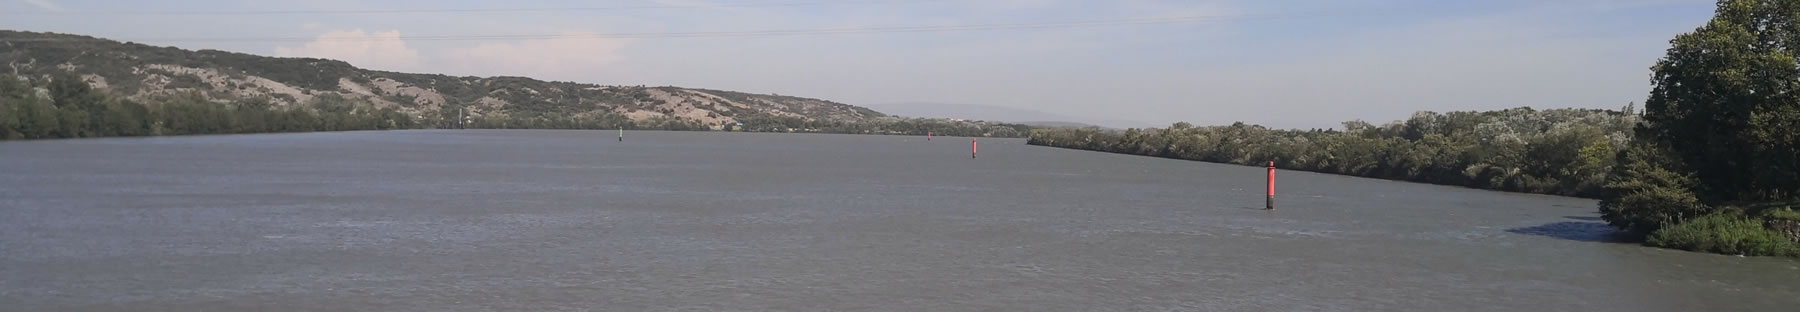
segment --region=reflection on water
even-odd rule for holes
[[[1581,222],[1563,221],[1534,226],[1508,229],[1507,232],[1530,235],[1536,235],[1577,241],[1598,242],[1618,242],[1614,229],[1602,222]]]

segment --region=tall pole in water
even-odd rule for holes
[[[973,138],[971,140],[971,157],[972,159],[976,158],[976,156],[978,152],[978,143],[977,139]]]
[[[1267,168],[1267,193],[1266,210],[1274,210],[1275,208],[1273,201],[1275,197],[1275,186],[1274,182],[1275,174],[1275,168],[1274,163],[1270,161]]]

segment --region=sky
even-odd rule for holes
[[[377,70],[483,76],[511,76],[612,85],[678,86],[812,97],[853,104],[938,103],[986,105],[1047,112],[1115,126],[1164,125],[1181,121],[1202,125],[1244,122],[1280,128],[1331,128],[1353,118],[1379,123],[1406,118],[1416,111],[1490,110],[1523,106],[1538,108],[1619,108],[1647,97],[1650,70],[1675,35],[1694,30],[1711,16],[1713,0],[977,0],[728,0],[498,1],[216,0],[170,1],[0,0],[0,29],[70,33],[188,49],[214,49],[277,56],[333,58]],[[879,31],[896,27],[940,27],[943,31]],[[810,31],[799,35],[767,35],[772,30]],[[1005,29],[979,29],[970,25],[1011,25]]]

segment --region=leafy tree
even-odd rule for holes
[[[20,132],[24,138],[55,138],[62,127],[60,121],[60,114],[56,107],[45,100],[38,98],[30,98],[23,101],[19,109],[20,115]]]
[[[0,139],[18,139],[24,137],[22,125],[26,122],[23,110],[25,102],[33,99],[35,90],[29,85],[10,75],[0,75]]]
[[[1740,254],[1793,254],[1789,240],[1800,241],[1800,237],[1777,238],[1780,232],[1765,230],[1757,219],[1775,215],[1728,213],[1746,205],[1795,200],[1800,194],[1800,122],[1800,66],[1795,57],[1800,50],[1800,0],[1720,0],[1713,19],[1693,32],[1679,35],[1653,69],[1653,88],[1634,139],[1618,158],[1619,163],[1610,174],[1599,209],[1607,221],[1631,237],[1648,238],[1648,244],[1676,248]]]
[[[1654,66],[1653,89],[1645,105],[1645,125],[1640,131],[1640,137],[1671,148],[1673,153],[1694,170],[1700,198],[1713,203],[1783,199],[1795,196],[1800,186],[1800,136],[1795,129],[1800,129],[1800,82],[1800,70],[1794,54],[1800,51],[1800,1],[1770,0],[1721,0],[1713,19],[1693,32],[1680,35],[1673,40],[1666,56]]]

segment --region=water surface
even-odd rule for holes
[[[1699,254],[1608,242],[1591,200],[1498,192],[1297,172],[1280,172],[1279,211],[1263,211],[1262,168],[1026,146],[1018,139],[982,139],[980,159],[968,158],[969,138],[627,131],[625,143],[608,131],[530,131],[426,130],[0,142],[0,311],[348,310],[399,311],[562,310],[861,310],[898,311],[1027,310],[1620,311],[1791,310],[1800,303],[1800,261]]]

